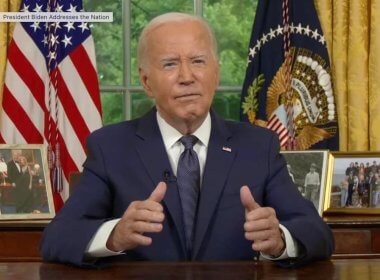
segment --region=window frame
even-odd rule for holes
[[[132,94],[137,93],[145,94],[143,87],[141,86],[132,85],[130,71],[137,71],[137,69],[131,69],[131,4],[131,0],[121,0],[122,4],[122,16],[123,42],[122,46],[123,50],[123,85],[119,86],[111,85],[100,85],[100,95],[109,94],[122,93],[122,120],[128,120],[132,119]],[[240,94],[242,89],[242,85],[238,86],[227,86],[219,85],[217,89],[217,94],[228,93],[235,93]],[[194,6],[194,12],[196,15],[203,16],[203,0],[193,0]]]

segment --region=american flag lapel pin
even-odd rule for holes
[[[228,147],[223,146],[222,149],[224,151],[228,152],[232,152],[232,149]]]

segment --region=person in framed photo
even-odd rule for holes
[[[311,163],[310,167],[310,171],[306,174],[305,179],[304,188],[305,186],[305,198],[306,198],[313,202],[314,206],[318,209],[319,203],[320,183],[320,176],[318,172],[316,170],[317,166],[315,163]]]
[[[354,176],[354,170],[351,170],[348,177],[348,194],[346,204],[347,207],[352,207],[353,205],[353,197],[354,191],[358,190],[357,189],[358,182],[358,178],[355,174]]]
[[[349,186],[348,180],[348,176],[347,176],[340,182],[341,196],[341,207],[345,207],[347,202],[348,194],[348,184]]]
[[[15,204],[17,213],[30,213],[33,208],[33,204],[32,181],[32,177],[30,169],[26,157],[22,156],[19,156],[20,174],[15,182],[14,195]]]
[[[374,173],[371,169],[366,177],[366,181],[368,192],[368,207],[372,207],[373,205],[373,198],[375,187],[375,185],[377,180],[376,175],[378,175],[378,172]]]
[[[380,177],[378,173],[376,173],[374,177],[375,177],[375,180],[373,190],[373,207],[379,207],[380,189]]]
[[[366,195],[368,195],[367,185],[368,187],[368,185],[365,179],[364,174],[359,173],[358,178],[357,190],[358,194],[358,201],[356,207],[360,208],[362,207],[366,207],[368,206],[366,202]]]
[[[20,155],[21,157],[22,151],[18,149],[12,149],[11,152],[11,158],[7,163],[7,176],[8,180],[12,185],[14,187],[16,186],[16,182],[20,176],[21,174],[21,170],[19,160]]]

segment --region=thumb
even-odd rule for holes
[[[153,191],[148,199],[156,202],[161,202],[163,199],[165,195],[167,187],[165,182],[159,182],[155,189]]]
[[[240,190],[240,196],[242,204],[246,209],[246,210],[251,211],[260,208],[260,206],[254,199],[248,186],[242,186]]]

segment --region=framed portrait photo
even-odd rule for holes
[[[327,180],[327,175],[329,159],[329,152],[326,150],[312,150],[310,151],[281,151],[287,162],[287,166],[289,174],[299,191],[304,197],[312,202],[319,213],[322,217],[324,202],[324,198]]]
[[[50,219],[55,216],[49,171],[47,163],[46,146],[41,144],[10,145],[0,144],[0,221],[19,220],[33,220]]]
[[[325,207],[326,213],[344,213],[367,214],[380,214],[380,153],[368,152],[333,152],[331,155],[331,171],[329,183],[326,190]]]

